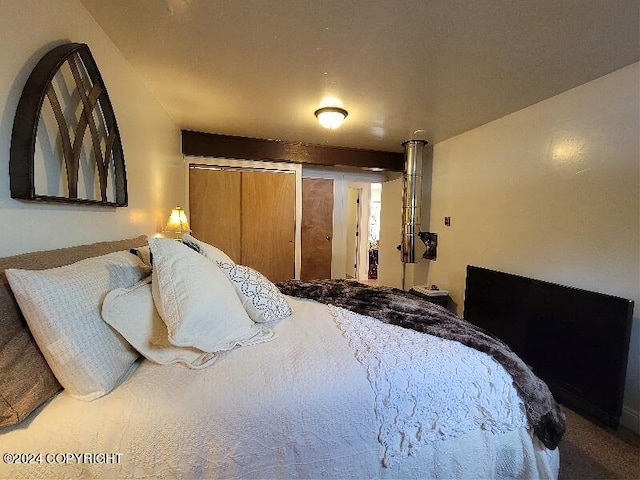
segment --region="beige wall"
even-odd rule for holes
[[[466,264],[471,264],[624,297],[636,301],[625,396],[623,422],[639,431],[638,412],[640,408],[640,321],[640,129],[640,64],[635,64],[434,146],[433,156],[430,230],[439,234],[438,258],[428,265],[428,281],[448,290],[462,313]],[[444,227],[444,216],[451,216],[451,227]]]
[[[183,204],[185,199],[179,128],[166,114],[124,58],[80,3],[75,0],[0,0],[0,35],[2,46],[0,50],[0,214],[0,256],[137,235],[142,233],[151,235],[157,232],[173,204]],[[128,179],[129,208],[106,208],[16,201],[10,198],[9,179],[9,147],[16,106],[27,78],[38,60],[53,47],[70,41],[88,44],[98,65],[114,108],[123,143]]]

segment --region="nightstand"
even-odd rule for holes
[[[449,299],[448,291],[435,291],[438,293],[427,293],[411,288],[408,292],[426,300],[430,302],[441,306],[448,309]]]

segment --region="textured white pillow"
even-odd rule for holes
[[[254,322],[268,322],[274,320],[285,318],[291,315],[292,311],[283,294],[279,291],[277,287],[259,272],[247,266],[235,265],[223,262],[217,262],[218,265],[231,281],[235,287],[245,309]]]
[[[117,386],[139,355],[121,336],[103,321],[100,312],[103,300],[108,292],[116,288],[131,286],[151,272],[138,258],[127,251],[121,251],[97,257],[89,258],[67,266],[39,271],[10,269],[6,271],[10,285],[32,333],[45,358],[61,385],[75,398],[89,402],[104,395]]]
[[[236,263],[222,251],[219,249],[211,245],[199,240],[188,234],[182,234],[182,242],[197,252],[203,255],[210,260],[214,262],[222,262],[232,264]]]
[[[152,280],[152,293],[157,310],[167,327],[169,342],[176,346],[194,347],[205,352],[213,352],[229,350],[239,345],[247,345],[269,340],[275,337],[270,329],[257,326],[249,317],[243,307],[232,285],[219,267],[214,263],[180,242],[161,238],[148,239],[154,261]]]
[[[194,348],[186,347],[177,347],[169,343],[168,339],[167,328],[157,311],[153,301],[150,276],[132,287],[113,290],[105,298],[102,309],[103,320],[116,330],[139,352],[146,358],[158,364],[167,365],[177,363],[193,369],[199,369],[209,366],[217,360],[216,353],[206,353]]]

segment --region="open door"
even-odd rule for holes
[[[401,261],[401,254],[398,248],[401,242],[402,222],[402,200],[403,178],[393,180],[382,183],[381,198],[380,227],[380,236],[378,256],[378,284],[398,288],[402,288],[403,265]]]
[[[345,270],[347,279],[359,279],[358,271],[359,263],[360,224],[361,218],[361,210],[360,206],[361,194],[361,189],[349,187],[348,191],[346,212],[347,218],[346,259]]]

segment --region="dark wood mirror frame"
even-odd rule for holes
[[[11,197],[16,199],[112,206],[127,206],[128,200],[125,163],[121,139],[114,112],[103,81],[95,61],[87,45],[80,43],[68,43],[54,48],[44,55],[34,68],[26,83],[18,104],[12,133],[10,153],[10,179]],[[63,159],[61,173],[66,170],[68,196],[43,195],[36,193],[35,176],[35,153],[37,133],[45,97],[49,99],[57,124]],[[65,64],[69,66],[82,109],[75,125],[69,125],[52,83],[56,75]],[[100,199],[78,198],[78,177],[80,168],[79,164],[83,141],[88,127],[91,139],[91,152],[99,181]],[[113,175],[112,182],[115,198],[109,201],[107,193],[109,168],[113,160]],[[92,113],[97,107],[104,123],[104,132],[99,132]],[[74,131],[74,137],[70,139],[69,130]],[[104,151],[100,144],[104,141]]]

